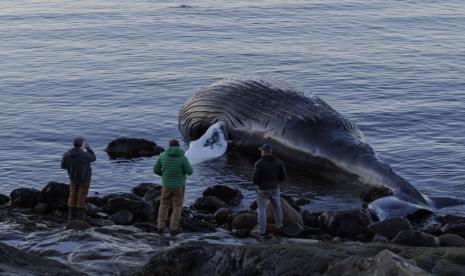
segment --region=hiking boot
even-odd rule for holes
[[[77,208],[76,217],[77,220],[82,220],[84,221],[86,217],[86,213],[87,211],[85,207],[83,208]]]
[[[68,221],[75,220],[77,215],[77,207],[71,206],[69,206],[68,209]]]
[[[175,236],[181,233],[182,233],[182,229],[180,228],[179,228],[175,230],[170,230],[170,234],[171,236]]]

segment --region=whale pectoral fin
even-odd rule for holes
[[[383,221],[391,218],[406,217],[417,212],[421,210],[423,211],[432,212],[432,210],[425,206],[412,203],[402,200],[394,196],[388,196],[377,199],[368,205],[368,210],[377,217],[381,221]]]
[[[451,197],[433,196],[428,196],[427,199],[434,208],[439,209],[452,206],[461,205],[465,205],[465,200],[463,199]]]

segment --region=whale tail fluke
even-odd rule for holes
[[[186,152],[186,156],[189,160],[192,165],[198,164],[207,161],[215,159],[222,156],[227,151],[228,142],[226,138],[226,134],[223,122],[217,122],[209,127],[205,133],[198,139],[189,143],[189,148]]]

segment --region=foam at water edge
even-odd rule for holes
[[[193,165],[197,164],[217,158],[221,156],[226,152],[227,148],[227,143],[224,132],[223,127],[224,123],[218,122],[208,128],[204,135],[202,135],[198,140],[190,142],[189,148],[186,152],[186,156],[189,160],[192,166]]]

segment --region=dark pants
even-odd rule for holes
[[[178,188],[168,188],[162,187],[161,192],[161,199],[158,216],[158,228],[165,228],[169,210],[172,206],[172,212],[170,224],[170,230],[176,230],[178,229],[181,216],[181,212],[183,207],[183,198],[184,200],[185,186]]]
[[[85,205],[88,192],[90,185],[90,183],[79,183],[72,181],[71,181],[70,185],[70,189],[68,201],[68,206],[71,207],[83,208],[87,207]]]

